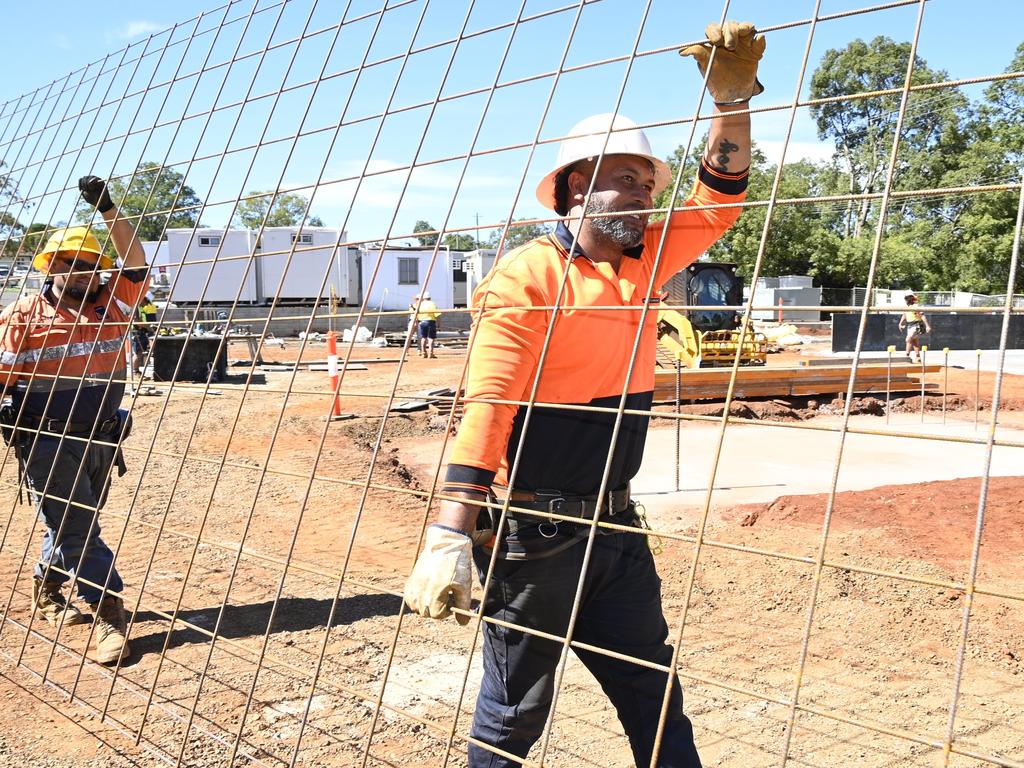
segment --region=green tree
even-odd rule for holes
[[[460,233],[453,233],[444,236],[441,242],[445,246],[454,251],[469,251],[478,248],[476,241],[472,235]],[[424,220],[418,220],[413,227],[413,233],[429,233],[417,235],[416,238],[422,247],[432,247],[437,244],[439,237],[434,226]]]
[[[0,160],[0,217],[0,237],[3,243],[2,252],[5,257],[14,256],[18,249],[25,229],[12,210],[19,211],[32,207],[20,196],[16,183],[3,170],[6,164]]]
[[[1017,201],[1016,192],[988,192],[903,199],[898,203],[898,216],[890,215],[891,233],[887,232],[879,274],[888,277],[887,240],[908,242],[913,250],[913,258],[921,264],[916,280],[907,286],[926,289],[959,290],[998,294],[1006,291]],[[964,187],[1017,181],[1024,166],[1024,131],[1019,116],[1024,106],[1024,85],[1018,80],[1007,80],[989,85],[981,102],[959,112],[960,123],[947,126],[927,152],[920,153],[921,161],[907,173],[915,187]],[[1024,44],[1019,46],[1007,71],[1019,71],[1024,65]],[[1016,290],[1024,289],[1024,276],[1018,275]]]
[[[477,249],[476,241],[472,235],[457,233],[445,235],[443,242],[449,249],[456,251],[469,251]]]
[[[421,246],[425,247],[434,246],[438,240],[438,234],[432,230],[436,229],[425,220],[418,220],[413,227],[413,233],[430,232],[430,234],[418,235],[416,238],[419,242]]]
[[[792,205],[784,204],[774,208],[760,275],[808,274],[815,275],[825,284],[836,278],[827,267],[838,248],[838,238],[834,233],[836,214],[831,206]],[[707,252],[709,260],[736,263],[740,274],[748,279],[752,277],[768,207],[759,206],[746,208],[737,221]],[[786,166],[780,184],[777,199],[813,197],[821,194],[831,171],[825,166],[802,160]],[[777,167],[769,162],[754,142],[752,150],[747,199],[753,201],[769,199]],[[687,164],[676,205],[681,206],[693,185],[693,177],[705,149],[702,141],[693,151]],[[681,146],[666,160],[676,175],[685,148]],[[672,189],[666,189],[655,198],[655,207],[667,207]]]
[[[202,200],[192,188],[184,183],[184,176],[170,167],[150,161],[143,161],[136,169],[134,177],[111,179],[108,184],[112,200],[117,204],[122,215],[129,217],[142,216],[138,226],[138,235],[141,241],[155,241],[163,238],[165,230],[171,228],[191,228],[198,222]],[[94,218],[94,209],[81,201],[76,214],[77,221],[87,222]]]
[[[30,259],[41,249],[45,242],[56,227],[50,227],[45,224],[36,222],[29,225],[25,230],[15,250],[18,258],[25,259]]]
[[[502,249],[507,252],[551,232],[552,228],[546,225],[538,223],[523,224],[529,219],[513,219],[508,229]],[[486,244],[491,248],[497,248],[504,228],[500,228],[491,231]]]
[[[1010,161],[1018,172],[1024,170],[1024,123],[1020,118],[1024,111],[1024,80],[1012,79],[992,83],[985,91],[986,104],[983,108],[985,116],[991,123],[994,137],[1002,146],[1010,151]],[[1007,73],[1024,71],[1024,41],[1017,48],[1013,60],[1005,70]]]
[[[270,191],[261,192],[251,191],[245,194],[248,199],[239,202],[234,221],[249,229],[258,230],[266,219],[265,227],[276,227],[295,226],[301,224],[309,206],[309,199],[297,193],[280,193],[276,195]],[[324,226],[322,220],[316,216],[310,216],[306,222],[306,226]],[[273,198],[273,208],[269,207]]]
[[[10,257],[14,255],[20,246],[20,242],[24,233],[23,226],[12,213],[6,212],[0,213],[0,236],[3,240],[3,256]]]
[[[834,191],[852,194],[880,192],[886,175],[900,103],[900,93],[863,99],[844,99],[812,106],[811,113],[817,124],[819,138],[832,140],[837,148],[832,165],[845,185]],[[858,38],[844,48],[827,50],[811,79],[810,94],[813,100],[887,89],[901,89],[904,83],[911,47],[909,43],[898,43],[887,37],[879,36],[868,43]],[[968,100],[953,88],[940,94],[913,94],[906,111],[896,172],[902,187],[915,188],[927,175],[936,176],[937,170],[928,168],[930,158],[944,158],[944,154],[934,150],[942,138],[952,139]],[[844,237],[861,237],[872,209],[871,200],[847,203],[841,229]],[[942,81],[948,77],[944,71],[930,69],[925,61],[917,57],[911,83],[918,84]]]

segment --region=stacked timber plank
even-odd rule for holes
[[[461,398],[464,393],[460,393],[459,400],[455,403],[455,390],[448,388],[443,392],[439,392],[435,394],[436,399],[432,400],[431,404],[438,414],[446,417],[451,414],[454,405],[455,417],[460,420],[463,416],[464,404]]]
[[[416,393],[414,398],[396,403],[390,410],[394,412],[405,413],[426,410],[432,407],[436,410],[438,414],[447,416],[452,410],[455,391],[447,386]],[[460,399],[455,408],[457,417],[462,418],[463,404]]]
[[[744,367],[738,368],[733,398],[804,396],[845,394],[848,386],[851,370],[851,365],[818,365],[790,367]],[[893,364],[890,372],[886,363],[873,363],[858,366],[853,390],[855,394],[884,394],[888,392],[921,392],[920,378],[910,378],[941,371],[941,365],[919,365]],[[680,378],[681,400],[725,399],[732,373],[732,368],[706,368],[702,369],[683,369]],[[676,371],[657,370],[655,374],[655,402],[674,402],[676,395]],[[936,384],[925,383],[925,390],[935,389]]]

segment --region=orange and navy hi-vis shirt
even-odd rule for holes
[[[569,263],[572,235],[562,223],[553,234],[535,240],[503,256],[474,292],[476,318],[471,339],[465,410],[446,473],[444,492],[485,491],[494,483],[505,486],[523,434],[527,407],[490,401],[529,401],[553,311],[530,308],[555,306],[566,269],[568,276],[544,363],[513,486],[522,491],[553,491],[581,497],[599,492],[617,414],[550,408],[551,404],[575,404],[617,409],[624,390],[627,394],[625,409],[649,411],[653,400],[657,335],[657,306],[648,309],[631,379],[625,382],[645,301],[656,298],[665,281],[694,261],[736,221],[742,208],[686,210],[694,206],[733,203],[744,200],[748,173],[723,174],[702,164],[692,195],[671,218],[651,297],[647,295],[665,220],[648,225],[642,246],[627,251],[616,272],[610,264],[590,261],[577,245]],[[649,418],[644,415],[624,414],[615,446],[608,489],[624,487],[640,468]],[[599,307],[635,307],[632,311]]]
[[[82,306],[80,313],[60,302],[53,295],[49,285],[36,296],[23,297],[0,313],[0,382],[12,396],[15,405],[24,415],[50,418],[78,424],[93,424],[98,417],[101,422],[114,415],[123,397],[126,376],[125,345],[129,321],[149,286],[148,267],[124,270],[111,276],[111,281],[102,287],[96,301]]]

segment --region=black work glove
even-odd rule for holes
[[[83,199],[91,205],[95,206],[100,213],[105,213],[114,207],[108,191],[106,182],[96,176],[90,175],[79,178],[79,188]]]

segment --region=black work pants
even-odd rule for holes
[[[573,640],[667,666],[671,663],[672,649],[666,642],[668,632],[661,605],[660,581],[645,536],[631,533],[597,534],[583,588],[582,599]],[[555,670],[563,644],[516,630],[484,623],[484,670],[471,733],[472,737],[524,758],[542,733],[552,700]],[[587,542],[583,539],[551,557],[521,561],[498,560],[484,608],[484,615],[565,637]],[[667,680],[666,673],[590,651],[572,649],[601,685],[614,707],[628,737],[637,766],[647,768],[650,762]],[[671,697],[657,765],[667,768],[700,768],[690,721],[683,715],[681,686],[673,673]],[[476,745],[469,744],[470,768],[502,768],[519,764]],[[479,548],[473,552],[481,577],[486,571],[490,552]]]

